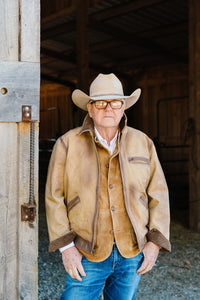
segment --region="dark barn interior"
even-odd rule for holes
[[[142,96],[135,106],[127,111],[128,125],[143,131],[154,140],[166,177],[169,187],[172,216],[185,225],[200,230],[199,203],[192,200],[195,196],[191,194],[190,176],[197,178],[198,164],[195,145],[195,122],[197,118],[195,106],[191,110],[191,82],[196,82],[193,73],[196,66],[193,59],[195,51],[194,46],[196,37],[194,28],[195,18],[195,8],[192,1],[184,0],[79,0],[59,0],[55,1],[41,0],[41,80],[40,129],[40,191],[43,193],[48,162],[55,139],[71,128],[81,124],[84,116],[71,102],[71,92],[78,87],[87,93],[90,82],[100,73],[115,73],[121,80],[125,89],[125,94],[131,94],[134,89],[138,87],[142,88]],[[44,200],[40,198],[40,209],[44,210]]]

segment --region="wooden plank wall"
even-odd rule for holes
[[[186,65],[180,65],[163,66],[150,69],[140,73],[136,73],[133,82],[133,87],[141,87],[142,91],[142,96],[136,105],[128,113],[128,123],[132,126],[137,128],[143,131],[151,137],[155,141],[156,147],[158,144],[158,131],[160,146],[158,149],[159,156],[167,178],[171,193],[170,195],[172,204],[179,209],[188,209],[189,168],[188,166],[189,160],[189,141],[187,135],[189,112],[189,103],[188,69]],[[169,99],[169,101],[161,101],[159,108],[159,119],[157,122],[157,104],[160,99]],[[131,88],[129,83],[129,93],[132,92]],[[158,127],[159,120],[159,129]]]
[[[151,69],[141,71],[138,75],[136,71],[136,73],[133,78],[132,86],[136,87],[140,87],[142,91],[141,97],[132,110],[132,118],[131,122],[136,126],[148,134],[153,138],[157,136],[156,104],[159,99],[180,97],[189,95],[188,76],[188,69],[187,65],[173,65],[169,66],[156,67]],[[129,83],[129,92],[131,92],[131,87]]]
[[[10,299],[17,299],[16,297],[17,289],[16,291],[17,279],[17,245],[18,241],[17,236],[18,208],[17,204],[18,202],[17,192],[18,188],[17,176],[18,156],[18,152],[16,148],[17,142],[17,124],[0,124],[0,135],[2,143],[0,150],[1,161],[0,176],[0,184],[1,188],[0,197],[1,208],[0,213],[0,257],[1,255],[0,264],[0,299],[9,299],[8,294],[10,297]],[[14,172],[10,172],[11,169]]]
[[[30,168],[30,123],[0,123],[0,135],[2,143],[0,150],[1,163],[0,174],[0,184],[1,188],[0,197],[1,208],[0,227],[0,299],[4,300],[17,299],[36,300],[38,295],[37,288],[38,281],[37,266],[37,257],[38,235],[37,216],[35,222],[31,224],[27,222],[21,222],[21,204],[28,202],[29,192]],[[0,3],[1,32],[0,55],[0,61],[7,61],[35,63],[39,66],[40,56],[39,44],[40,44],[39,30],[40,26],[40,4],[39,0],[23,0],[19,1],[11,0],[5,0]],[[38,123],[35,123],[35,154],[34,193],[36,204],[38,203],[37,187],[38,175]],[[35,95],[39,95],[36,91]]]
[[[56,84],[46,84],[41,86],[40,95],[40,139],[49,139],[56,138],[60,135],[64,133],[73,127],[73,123],[74,121],[72,115],[72,108],[71,93],[70,89],[64,86]]]

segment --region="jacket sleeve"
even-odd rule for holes
[[[67,245],[73,241],[75,237],[75,233],[70,230],[70,226],[69,221],[67,215],[67,210],[64,199],[64,173],[66,161],[67,153],[67,148],[61,136],[57,141],[53,149],[48,169],[48,173],[47,177],[45,197],[47,222],[50,242],[49,251],[52,252],[57,250],[62,247]]]
[[[150,151],[150,180],[148,185],[147,192],[149,200],[149,231],[147,235],[148,242],[149,240],[160,246],[162,251],[171,252],[171,246],[169,240],[170,213],[169,206],[169,200],[168,189],[163,171],[160,164],[153,142],[151,140]]]

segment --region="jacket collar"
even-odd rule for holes
[[[93,118],[90,118],[89,114],[87,114],[83,122],[82,126],[80,130],[79,135],[83,134],[81,133],[90,132],[93,136],[94,134],[94,123],[92,119]],[[119,127],[120,132],[122,133],[126,131],[127,119],[125,112],[120,122]]]

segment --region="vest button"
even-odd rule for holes
[[[113,185],[111,184],[109,184],[109,188],[112,189],[113,187]]]
[[[113,234],[115,232],[112,230],[110,230],[110,233]]]
[[[115,211],[115,207],[113,205],[111,208],[111,211]]]
[[[107,163],[106,166],[106,168],[109,168],[109,163]]]

